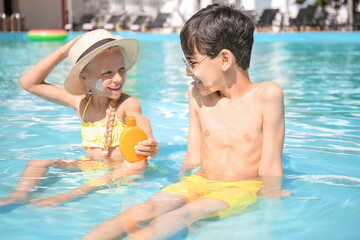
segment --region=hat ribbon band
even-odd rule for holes
[[[116,39],[108,38],[107,39],[103,39],[95,43],[91,46],[85,51],[81,54],[81,56],[77,59],[76,63],[82,59],[84,57],[92,51],[101,46],[107,43],[114,41]]]

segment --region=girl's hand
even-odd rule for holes
[[[60,51],[66,56],[68,56],[68,54],[73,45],[83,36],[81,35],[79,36],[78,36],[72,40],[68,42],[60,48]]]
[[[151,160],[152,157],[156,155],[159,148],[156,140],[152,138],[150,138],[141,142],[136,146],[135,147],[135,153],[141,155],[147,156],[147,160]]]
[[[63,193],[65,194],[59,194],[59,195],[42,198],[37,199],[33,199],[32,198],[31,203],[37,206],[44,207],[53,207],[58,206],[65,202],[71,198],[71,194],[67,193]]]

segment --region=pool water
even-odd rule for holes
[[[283,158],[284,174],[284,188],[293,192],[291,197],[280,199],[259,198],[258,202],[247,209],[243,214],[220,221],[210,220],[199,221],[187,230],[183,230],[172,239],[349,239],[360,239],[360,103],[360,33],[300,33],[296,34],[256,34],[250,73],[252,82],[275,81],[283,88],[285,100],[286,133]],[[139,99],[142,105],[143,113],[150,119],[154,133],[160,147],[158,154],[151,162],[153,167],[147,169],[146,178],[125,186],[112,186],[98,190],[84,197],[53,208],[42,208],[29,204],[0,207],[0,239],[78,239],[99,223],[148,198],[156,191],[174,182],[186,150],[188,124],[187,89],[190,80],[184,76],[185,70],[180,58],[182,54],[178,35],[160,35],[123,32],[122,37],[134,36],[140,40],[141,48],[138,62],[128,75],[125,91]],[[0,35],[0,198],[6,196],[14,189],[22,171],[29,159],[79,158],[85,154],[81,146],[80,123],[74,112],[70,109],[50,103],[24,91],[19,84],[19,79],[32,65],[60,47],[62,43],[30,42],[22,35]],[[38,198],[66,192],[84,183],[85,176],[80,172],[52,169],[34,190],[31,197]],[[50,83],[61,85],[71,65],[66,59],[48,77]],[[75,37],[76,32],[67,38]]]

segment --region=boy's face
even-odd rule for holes
[[[212,59],[208,56],[202,55],[195,49],[194,55],[185,57],[187,58],[183,60],[186,66],[186,76],[191,76],[195,82],[195,86],[199,88],[200,93],[204,96],[208,95],[214,92],[221,90],[222,85],[223,81],[221,81],[222,74],[220,63],[218,56]]]

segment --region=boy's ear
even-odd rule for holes
[[[222,50],[221,50],[219,54],[221,63],[221,68],[223,71],[227,71],[232,65],[234,60],[233,57],[233,55],[230,50],[224,49]]]

